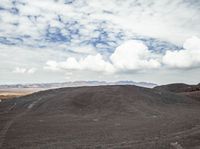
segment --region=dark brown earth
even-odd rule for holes
[[[182,95],[188,96],[189,97],[200,101],[200,83],[196,85],[191,85],[180,83],[174,83],[176,84],[171,84],[159,86],[155,87],[155,89],[168,91]]]
[[[98,87],[86,87],[66,88],[44,91],[10,100],[3,100],[0,104],[0,148],[5,149],[200,149],[200,102],[191,98],[173,93],[168,91],[156,89],[150,89],[133,86],[100,86]]]
[[[170,84],[158,86],[154,87],[157,89],[167,90],[169,91],[178,93],[183,92],[187,92],[200,91],[200,83],[196,85],[190,85],[182,83],[173,83],[175,84]]]

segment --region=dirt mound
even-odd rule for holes
[[[168,91],[184,95],[194,99],[196,99],[200,101],[200,83],[196,85],[191,85],[179,83],[175,83],[177,84],[171,84],[159,86],[155,87],[155,89]]]
[[[156,106],[163,107],[171,105],[173,106],[180,103],[184,104],[188,104],[194,101],[190,99],[186,98],[175,95],[175,94],[163,91],[162,92],[146,88],[139,87],[133,86],[98,86],[94,87],[86,87],[68,88],[56,89],[52,90],[44,91],[25,97],[18,99],[22,101],[28,101],[33,99],[37,97],[42,98],[42,102],[34,107],[31,112],[42,114],[55,113],[59,111],[65,111],[69,113],[80,114],[108,113],[112,112],[117,113],[123,112],[126,113],[135,113],[135,107],[139,108],[143,111],[148,113],[150,109]]]
[[[200,84],[196,85],[191,85],[180,83],[176,83],[174,84],[170,84],[166,85],[156,86],[155,89],[165,90],[177,93],[183,92],[187,92],[200,91]]]
[[[95,87],[87,87],[65,88],[43,91],[26,96],[17,98],[12,100],[5,100],[0,103],[0,148],[8,149],[11,148],[41,149],[45,148],[92,149],[96,148],[107,149],[112,149],[116,148],[125,149],[144,149],[148,146],[149,149],[167,149],[172,148],[174,144],[187,148],[197,147],[200,143],[198,139],[200,132],[199,123],[200,125],[200,104],[195,100],[166,91],[164,91],[133,86],[99,86]]]

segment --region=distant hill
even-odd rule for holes
[[[180,83],[174,83],[176,84],[171,84],[159,86],[156,86],[155,89],[162,90],[164,90],[180,94],[185,95],[189,97],[191,97],[199,100],[200,102],[200,83],[196,85],[191,85]]]
[[[156,86],[157,85],[153,83],[143,82],[125,81],[110,82],[102,81],[76,81],[72,82],[54,83],[46,83],[28,84],[23,84],[5,85],[0,85],[0,99],[8,99],[16,97],[22,96],[36,92],[44,90],[59,88],[67,87],[71,87],[88,86],[93,86],[112,85],[133,85],[145,87],[150,88],[152,88]]]

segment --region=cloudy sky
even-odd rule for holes
[[[152,83],[163,84],[175,82],[196,83],[200,82],[200,0],[1,0],[0,5],[0,84],[25,83],[48,82],[58,82],[82,80],[103,80],[107,81],[126,80],[154,82]]]

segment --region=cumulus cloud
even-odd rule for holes
[[[57,62],[52,60],[50,60],[46,62],[46,66],[43,68],[46,69],[53,71],[56,71],[60,70]]]
[[[102,55],[98,54],[96,55],[89,55],[84,58],[82,58],[79,60],[73,57],[69,57],[66,61],[59,62],[53,61],[47,61],[45,68],[46,69],[55,70],[53,71],[70,69],[73,70],[87,70],[101,72],[111,73],[115,71],[115,70],[112,64],[108,62],[103,59]]]
[[[27,69],[23,68],[16,67],[13,71],[14,73],[18,73],[22,74],[26,72],[26,70]]]
[[[185,49],[192,50],[196,51],[194,50],[200,50],[200,38],[199,38],[195,36],[192,37],[186,40],[184,44],[183,45],[184,50]]]
[[[112,54],[110,58],[113,64],[117,69],[124,70],[140,70],[147,69],[158,68],[160,67],[160,63],[148,49],[149,48],[140,41],[134,40],[130,40],[117,47],[113,54]]]
[[[31,68],[29,69],[20,67],[16,67],[13,71],[13,73],[22,74],[34,74],[36,72],[36,68]]]
[[[123,43],[115,49],[115,51],[105,60],[101,54],[89,55],[85,57],[78,60],[74,57],[70,57],[65,61],[58,62],[56,61],[47,61],[45,68],[56,71],[61,70],[69,69],[74,70],[87,70],[101,72],[111,73],[131,71],[136,71],[152,69],[167,68],[165,69],[171,68],[175,68],[179,69],[199,67],[200,65],[200,39],[194,36],[194,37],[187,39],[183,45],[183,49],[171,51],[167,50],[165,54],[159,53],[154,53],[148,49],[148,48],[142,41],[136,40],[130,40]]]
[[[199,38],[194,36],[194,37],[187,39],[183,45],[183,49],[178,51],[166,51],[166,53],[163,57],[163,63],[169,67],[172,68],[180,68],[178,69],[185,68],[190,68],[199,67],[200,65],[200,40]]]
[[[157,58],[149,51],[147,46],[145,45],[140,41],[135,40],[131,40],[124,43],[118,47],[116,49],[111,55],[109,59],[108,60],[104,60],[102,55],[100,54],[93,55],[89,55],[84,58],[79,59],[81,60],[75,60],[77,59],[73,57],[69,57],[66,61],[59,62],[53,61],[47,61],[45,68],[48,69],[56,71],[59,70],[65,69],[84,70],[98,71],[100,72],[113,73],[119,71],[139,70],[150,69],[159,68],[160,64]]]

